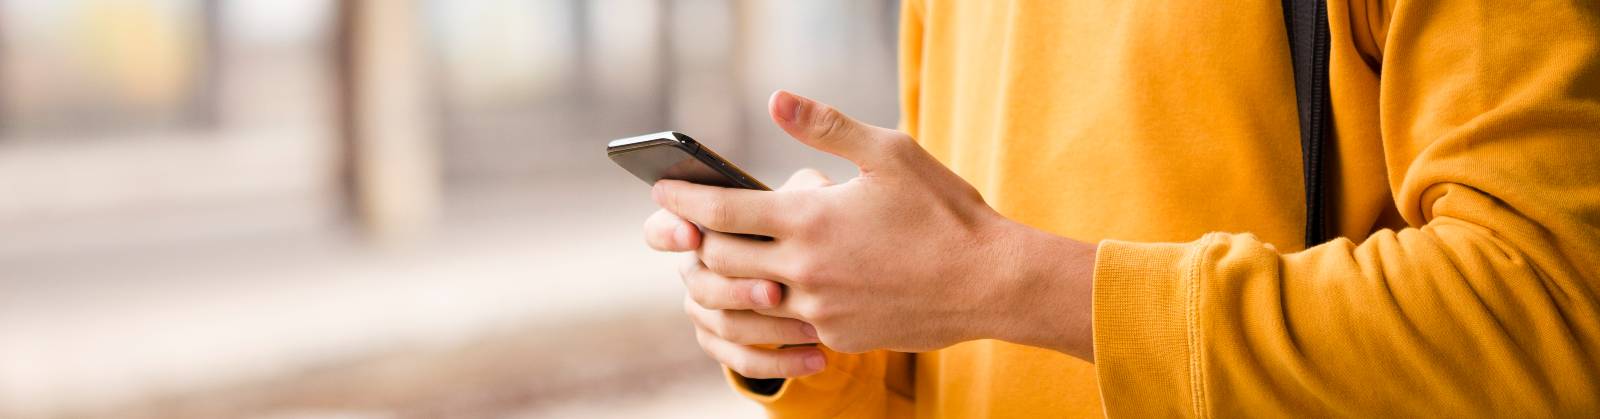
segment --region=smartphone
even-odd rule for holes
[[[664,179],[680,180],[712,186],[761,190],[771,189],[713,151],[685,134],[669,131],[614,140],[608,143],[607,154],[612,161],[648,184]]]
[[[652,185],[658,180],[671,179],[713,186],[759,190],[771,189],[713,151],[690,137],[678,132],[668,131],[614,140],[608,143],[607,154],[611,160],[646,183]],[[816,346],[816,344],[787,344],[775,346],[781,348],[804,346]],[[739,234],[746,237],[759,240],[772,240],[767,237]],[[781,385],[782,380],[768,380]]]

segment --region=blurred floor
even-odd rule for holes
[[[642,396],[595,402],[583,401],[553,405],[517,413],[509,417],[533,419],[538,418],[603,419],[618,418],[696,419],[749,418],[761,417],[763,413],[759,406],[738,396],[728,389],[728,384],[719,376],[710,377],[697,376],[672,383],[669,387]]]
[[[654,369],[692,361],[705,373],[717,371],[696,348],[679,308],[682,290],[673,274],[676,257],[649,252],[638,237],[638,225],[651,210],[646,188],[620,171],[568,179],[454,189],[432,238],[405,249],[372,250],[338,227],[213,241],[179,241],[130,251],[55,253],[8,247],[0,256],[0,280],[7,290],[0,303],[0,418],[78,412],[201,396],[220,383],[253,383],[301,374],[307,360],[331,359],[358,364],[370,354],[427,352],[472,345],[508,345],[484,335],[514,336],[508,341],[533,346],[521,357],[554,357],[559,365],[508,367],[504,370],[551,376],[614,376],[616,366],[631,363]],[[598,337],[633,335],[661,339],[671,344],[594,342]],[[417,381],[441,381],[450,374],[417,364]],[[506,365],[541,363],[496,352]],[[449,364],[462,354],[427,359]]]

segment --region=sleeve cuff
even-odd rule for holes
[[[1139,243],[1108,240],[1100,242],[1094,270],[1092,313],[1095,367],[1106,414],[1110,417],[1199,417],[1204,410],[1200,366],[1198,314],[1202,255],[1217,236],[1209,235],[1197,241],[1188,243]]]

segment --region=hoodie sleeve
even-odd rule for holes
[[[1600,408],[1600,126],[1600,8],[1587,1],[1467,2],[1400,1],[1384,5],[1379,110],[1385,164],[1395,204],[1407,227],[1350,239],[1342,238],[1295,253],[1283,253],[1247,234],[1213,233],[1188,244],[1101,242],[1096,264],[1093,304],[1096,367],[1109,417],[1377,417],[1594,417]],[[1345,6],[1330,3],[1330,13],[1347,13]]]

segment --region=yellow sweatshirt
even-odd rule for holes
[[[1094,365],[1055,352],[996,341],[971,341],[930,353],[829,354],[830,367],[820,374],[789,381],[772,397],[745,392],[779,417],[1369,417],[1600,416],[1600,9],[1592,0],[1474,1],[1370,0],[1329,1],[1330,63],[1334,126],[1331,207],[1337,239],[1303,250],[1304,197],[1292,76],[1280,0],[1220,2],[1011,0],[908,0],[903,9],[901,56],[903,127],[1008,217],[1055,234],[1100,243],[1093,288]]]

